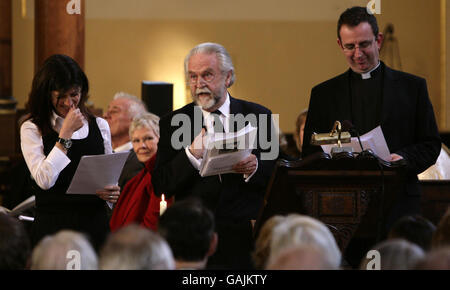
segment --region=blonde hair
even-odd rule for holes
[[[270,253],[270,246],[273,234],[273,228],[282,222],[287,218],[285,216],[275,215],[270,218],[264,223],[255,242],[255,248],[252,254],[253,261],[256,269],[264,269],[268,260]]]
[[[279,224],[273,229],[269,260],[278,255],[281,250],[288,247],[307,245],[312,245],[324,252],[329,265],[333,268],[339,268],[341,261],[341,253],[333,235],[326,225],[317,219],[307,216],[296,214],[292,214],[287,216],[285,220]]]

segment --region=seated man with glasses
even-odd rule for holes
[[[310,141],[313,132],[321,133],[329,132],[336,120],[342,121],[349,120],[361,135],[381,125],[391,155],[391,161],[405,159],[407,166],[408,181],[402,192],[399,192],[398,201],[387,220],[387,227],[400,217],[406,215],[420,214],[420,192],[417,175],[435,163],[440,151],[441,145],[432,105],[428,95],[426,81],[419,77],[406,73],[393,70],[379,60],[379,52],[383,39],[383,34],[379,32],[377,21],[374,15],[368,13],[366,7],[352,7],[341,14],[337,27],[337,42],[350,68],[344,73],[312,88],[308,114],[304,130],[303,157],[322,150],[319,146],[311,146]]]

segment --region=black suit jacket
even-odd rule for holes
[[[175,149],[171,144],[172,135],[184,124],[171,125],[172,117],[184,114],[191,126],[191,134],[184,142],[185,146],[190,145],[195,137],[200,133],[202,126],[193,126],[195,104],[191,103],[167,115],[160,120],[160,137],[157,154],[155,168],[152,179],[156,195],[163,193],[169,197],[174,196],[178,200],[193,196],[199,197],[215,214],[217,222],[228,222],[232,221],[239,222],[256,218],[263,201],[266,186],[274,164],[275,160],[265,161],[260,159],[261,150],[258,142],[258,147],[251,152],[258,157],[258,169],[247,184],[244,179],[242,174],[221,174],[222,181],[221,183],[218,176],[201,177],[197,169],[193,167],[188,158],[184,148]],[[230,97],[230,114],[255,114],[259,123],[261,113],[267,116],[271,126],[271,111],[260,105]],[[261,130],[258,126],[258,139]],[[234,127],[235,130],[241,129]]]
[[[429,98],[425,79],[406,73],[394,70],[381,63],[383,78],[381,120],[380,124],[390,152],[399,154],[406,160],[409,179],[409,183],[406,190],[409,195],[416,195],[420,194],[417,182],[417,174],[425,170],[430,166],[434,164],[440,152],[441,143],[432,106]],[[312,132],[323,133],[331,131],[333,125],[336,120],[342,121],[347,120],[352,121],[350,83],[350,68],[347,72],[320,84],[312,89],[308,113],[304,133],[303,156],[322,150],[318,146],[309,145]]]

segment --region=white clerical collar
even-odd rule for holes
[[[124,144],[113,149],[114,152],[121,152],[130,151],[133,147],[132,143],[130,142],[132,141],[128,142]]]
[[[361,73],[362,80],[363,79],[370,79],[371,77],[371,73],[377,69],[380,65],[380,60],[377,65],[374,68],[367,72],[363,73]]]

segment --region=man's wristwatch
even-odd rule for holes
[[[59,138],[58,141],[58,142],[62,144],[67,151],[72,145],[72,140],[68,139]]]

